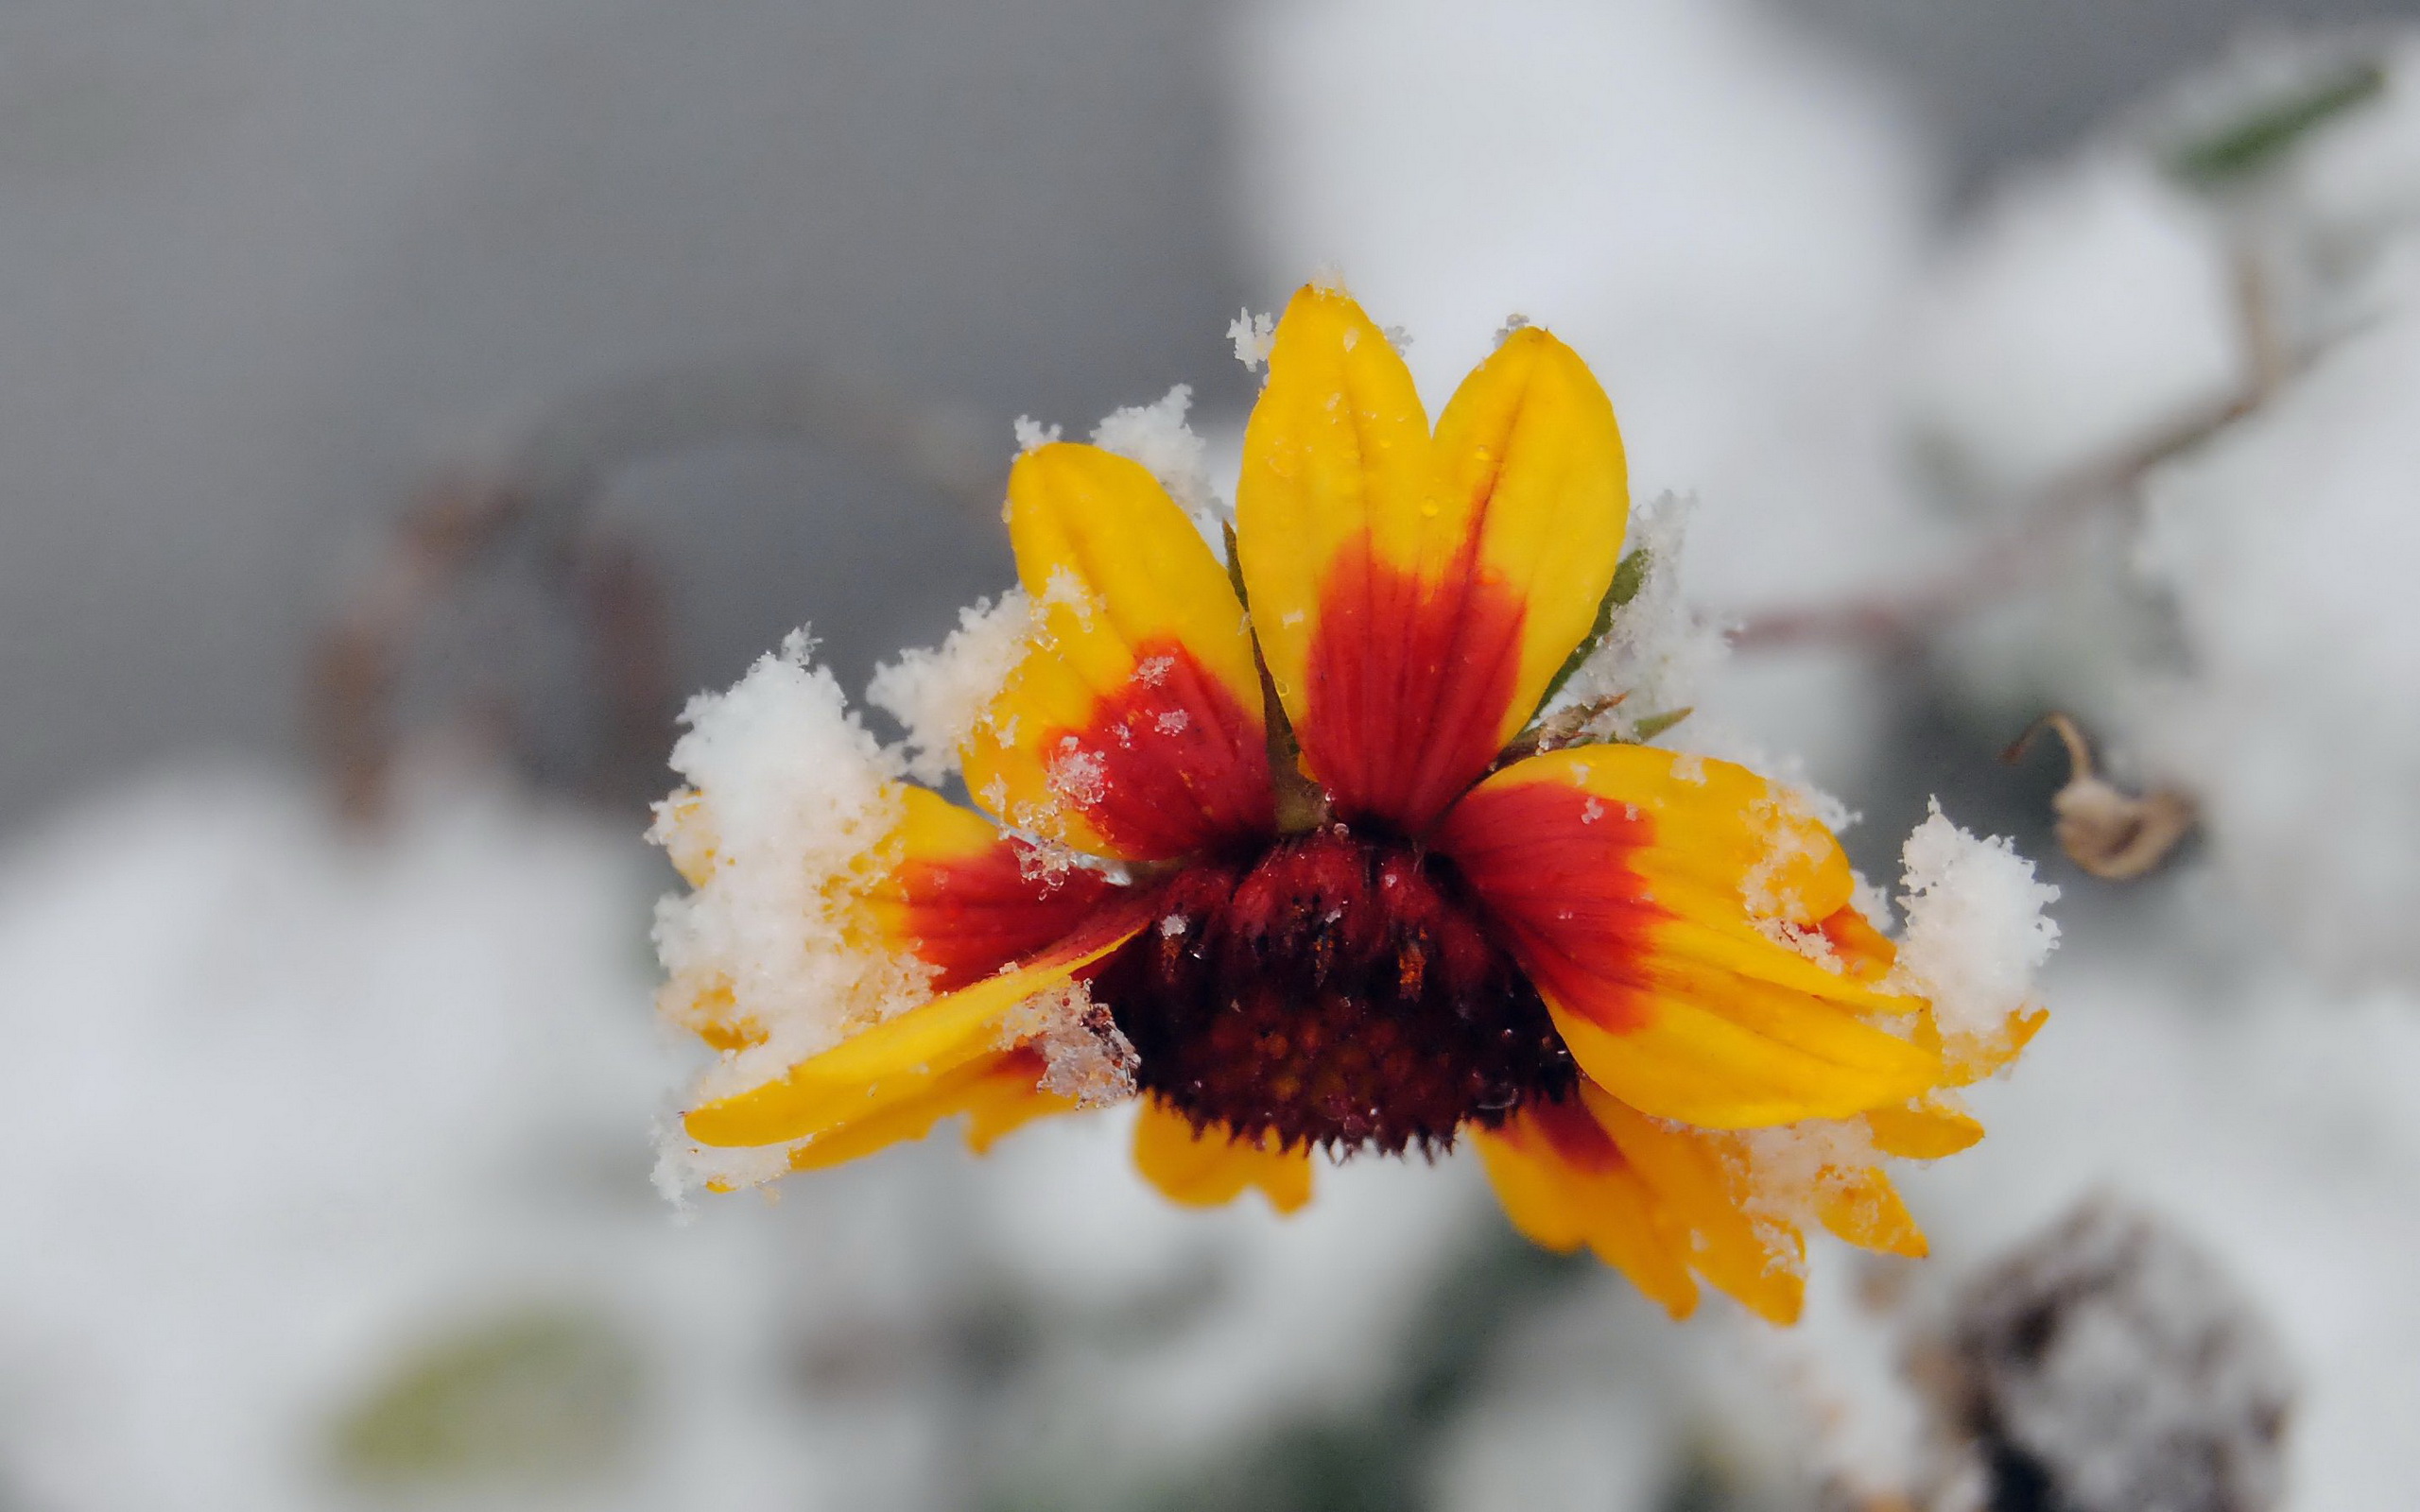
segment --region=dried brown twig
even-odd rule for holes
[[[1892,648],[1911,644],[2029,582],[2078,528],[2100,512],[2127,501],[2149,471],[2197,445],[2256,408],[2265,389],[2256,387],[2187,412],[2118,453],[2074,471],[2043,489],[2014,525],[1970,556],[1964,563],[1913,591],[1749,614],[1731,639],[1735,647],[1754,650],[1812,644],[1841,643]]]
[[[323,632],[310,664],[306,709],[312,733],[345,819],[367,824],[381,816],[402,731],[396,705],[414,644],[475,569],[517,558],[582,627],[601,697],[601,755],[589,785],[591,798],[619,801],[652,786],[670,733],[673,697],[665,596],[634,542],[596,527],[593,507],[615,477],[639,461],[732,441],[804,443],[863,457],[969,505],[989,508],[998,496],[1000,449],[985,440],[999,429],[958,406],[914,403],[890,390],[808,363],[709,365],[615,382],[576,395],[541,418],[495,468],[448,472],[405,507],[386,549]]]

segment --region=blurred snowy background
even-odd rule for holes
[[[0,1123],[18,1150],[0,1259],[0,1509],[322,1507],[2018,1509],[2367,1512],[2419,1504],[2420,930],[2420,30],[2360,0],[1388,0],[389,4],[28,0],[0,22]],[[1190,383],[1198,424],[1228,447],[1253,392],[1224,327],[1334,263],[1441,395],[1514,311],[1551,324],[1595,363],[1623,415],[1638,496],[1694,494],[1688,581],[1739,633],[1697,717],[1783,754],[1864,814],[1851,850],[1878,878],[1931,794],[1969,828],[2013,833],[2065,890],[2048,1028],[2013,1080],[1979,1090],[1986,1143],[1908,1182],[1937,1259],[1910,1269],[1820,1255],[1807,1324],[1784,1336],[1723,1310],[1676,1329],[1616,1280],[1512,1241],[1471,1167],[1346,1166],[1301,1218],[1167,1210],[1128,1173],[1116,1117],[1037,1128],[979,1163],[940,1140],[671,1223],[645,1177],[678,1061],[648,1018],[647,902],[670,877],[636,839],[672,695],[723,682],[803,621],[850,683],[1008,576],[990,502],[1017,413],[1071,426]],[[2118,883],[2060,858],[2122,850],[2146,792],[2199,822],[2165,866]],[[2080,791],[2055,745],[1994,758],[2049,710],[2079,720],[2116,787]]]

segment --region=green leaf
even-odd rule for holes
[[[1634,600],[1643,586],[1651,561],[1651,554],[1643,547],[1623,557],[1600,603],[1592,627],[1550,679],[1536,707],[1539,712],[1547,708],[1573,676],[1601,644],[1609,632],[1616,611]]]
[[[2216,188],[2243,180],[2272,166],[2315,129],[2382,94],[2387,81],[2385,68],[2374,59],[2362,59],[2317,77],[2297,91],[2266,100],[2237,119],[2179,146],[2169,156],[2167,166],[2173,176],[2204,189]]]

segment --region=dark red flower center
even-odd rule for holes
[[[1567,1094],[1578,1074],[1534,988],[1492,936],[1450,862],[1401,841],[1363,837],[1333,824],[1275,841],[1256,856],[1231,863],[1198,862],[1163,885],[1158,921],[1110,958],[1091,985],[1138,1055],[1137,1082],[1201,1125],[1222,1125],[1244,1138],[1273,1131],[1286,1143],[1397,1152],[1445,1147],[1465,1121],[1494,1127],[1525,1100]]]

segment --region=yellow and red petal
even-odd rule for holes
[[[1285,1149],[1271,1133],[1254,1142],[1233,1136],[1220,1125],[1202,1129],[1155,1097],[1145,1097],[1135,1125],[1133,1156],[1138,1171],[1170,1200],[1190,1207],[1224,1206],[1249,1189],[1257,1188],[1276,1212],[1288,1215],[1305,1206],[1312,1196],[1313,1177],[1309,1146]]]
[[[870,890],[871,912],[886,941],[936,969],[934,990],[947,992],[971,985],[1011,962],[1031,956],[1069,935],[1115,891],[1115,885],[1098,872],[1068,865],[1046,865],[1032,845],[1002,833],[992,821],[923,788],[907,787],[904,817],[881,851],[885,868]]]
[[[1409,372],[1378,327],[1342,292],[1311,286],[1295,295],[1277,329],[1268,383],[1248,425],[1237,501],[1239,559],[1262,651],[1311,770],[1345,817],[1376,817],[1412,833],[1425,831],[1529,720],[1552,676],[1590,628],[1616,566],[1627,520],[1627,475],[1617,426],[1601,388],[1570,349],[1536,328],[1514,332],[1450,401],[1433,437]]]
[[[968,786],[978,801],[1010,824],[1091,852],[1131,860],[1166,860],[1271,830],[1272,805],[1260,686],[1248,627],[1228,576],[1188,518],[1141,465],[1094,447],[1054,442],[1020,455],[1011,472],[1006,513],[1022,585],[1034,602],[1037,623],[1022,659],[960,749]]]
[[[1831,954],[1823,928],[1846,905],[1855,883],[1833,837],[1777,788],[1735,765],[1638,746],[1608,745],[1534,756],[1489,778],[1458,804],[1437,834],[1530,976],[1582,1071],[1623,1102],[1655,1116],[1710,1127],[1749,1127],[1846,1115],[1904,1103],[1940,1084],[1945,1073],[1936,1053],[1878,1024],[1922,1019],[1923,1000],[1888,993]]]
[[[933,1095],[951,1077],[1006,1049],[1011,1017],[1021,1003],[1040,991],[1063,985],[1141,931],[1153,916],[1148,900],[1113,900],[1067,936],[1033,957],[860,1032],[762,1086],[693,1108],[683,1120],[687,1134],[703,1145],[727,1147],[772,1144],[817,1137]]]

